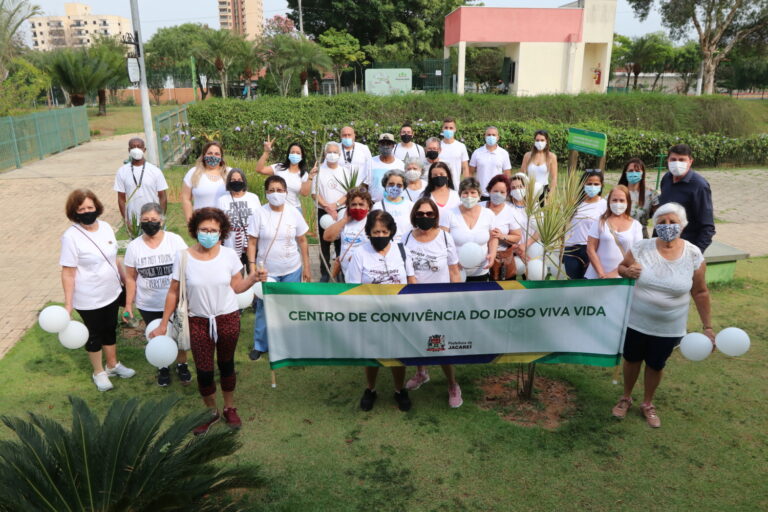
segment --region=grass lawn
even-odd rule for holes
[[[95,138],[134,133],[143,132],[143,123],[141,110],[141,106],[117,106],[107,105],[107,116],[98,116],[98,107],[88,107],[87,109],[89,124],[92,133],[98,130],[98,134],[94,135]],[[176,108],[177,105],[152,105],[152,116]]]

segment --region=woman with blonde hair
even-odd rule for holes
[[[189,170],[184,177],[181,194],[182,200],[182,206],[187,223],[192,216],[193,211],[205,207],[217,207],[219,197],[226,193],[225,179],[230,168],[225,165],[223,148],[220,143],[215,141],[210,141],[204,145],[194,167]]]

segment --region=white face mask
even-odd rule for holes
[[[144,152],[142,149],[138,148],[133,148],[129,150],[129,155],[131,159],[135,161],[139,161],[143,159],[144,157]]]
[[[611,202],[610,204],[610,208],[613,214],[616,215],[621,215],[626,211],[627,207],[627,203],[625,202]]]
[[[336,163],[339,161],[340,155],[337,153],[327,153],[326,156],[326,161],[329,163]]]
[[[511,191],[511,195],[514,200],[519,201],[524,201],[525,191],[524,189],[514,189],[512,190]]]
[[[281,206],[286,203],[287,193],[283,192],[276,192],[272,193],[265,194],[270,205],[275,206]]]
[[[669,171],[673,176],[677,177],[685,175],[688,169],[688,163],[681,161],[668,161],[668,167]]]
[[[405,176],[408,182],[414,182],[420,179],[421,175],[421,171],[417,170],[409,170],[405,172]]]
[[[547,142],[545,141],[535,141],[534,144],[537,150],[542,151],[546,148],[547,144]]]
[[[465,208],[470,209],[474,207],[478,203],[480,198],[476,196],[464,196],[462,197],[461,198],[461,203]]]

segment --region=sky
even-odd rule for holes
[[[159,28],[190,22],[207,24],[214,28],[218,28],[218,0],[139,0],[138,4],[142,23],[142,35],[145,41]],[[652,12],[645,22],[640,22],[635,18],[631,8],[626,0],[618,0],[615,31],[620,34],[630,36],[638,36],[651,32],[663,30],[660,17],[657,12]],[[93,14],[103,14],[120,15],[130,19],[130,0],[81,0],[81,3],[90,4]],[[485,6],[500,7],[557,7],[569,2],[566,0],[484,0]],[[33,0],[33,3],[40,5],[46,15],[64,15],[64,1],[60,0]],[[265,18],[287,13],[287,2],[283,0],[263,0]]]

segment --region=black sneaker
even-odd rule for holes
[[[192,381],[192,376],[187,364],[188,363],[181,363],[176,365],[176,372],[179,379],[182,385],[187,385]]]
[[[260,351],[255,349],[252,349],[249,353],[249,357],[251,361],[256,361],[260,359],[263,353],[263,352]]]
[[[397,403],[400,410],[405,412],[410,410],[412,405],[411,401],[409,397],[406,389],[403,389],[399,392],[395,392],[394,397]]]
[[[159,386],[164,387],[168,386],[171,382],[170,372],[168,368],[160,368],[158,374],[157,378],[157,382]]]
[[[374,403],[377,398],[377,392],[366,388],[362,397],[360,401],[360,406],[361,410],[366,411],[370,411],[373,407]]]

